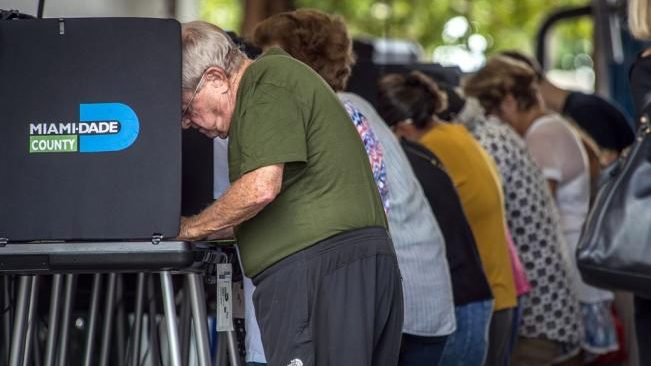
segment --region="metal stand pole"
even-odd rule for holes
[[[154,285],[154,274],[150,274],[148,277],[147,286],[147,292],[150,330],[149,331],[150,335],[149,339],[150,359],[152,366],[161,366],[159,338],[157,320],[157,312],[156,299]]]
[[[145,273],[138,273],[136,296],[136,300],[134,316],[135,317],[132,334],[131,357],[131,366],[139,366],[140,358],[141,330],[142,331],[143,306],[144,300],[144,290],[146,275]]]
[[[29,301],[30,289],[32,282],[31,276],[19,276],[19,282],[18,295],[16,301],[16,307],[13,331],[11,341],[10,359],[9,366],[21,366],[22,364],[24,346],[27,327],[28,305]]]
[[[112,331],[114,310],[117,276],[116,272],[109,275],[105,301],[104,318],[102,331],[100,355],[99,366],[108,366],[110,346],[110,342]]]
[[[51,299],[49,314],[49,321],[44,366],[54,366],[55,356],[55,350],[57,343],[57,335],[59,327],[59,317],[61,300],[60,302],[61,289],[63,280],[63,275],[59,274],[54,274],[52,281],[52,287],[50,301]]]
[[[174,295],[170,271],[164,271],[160,273],[161,279],[161,285],[163,298],[164,310],[166,319],[168,338],[169,343],[171,364],[174,366],[181,366],[179,340],[174,299]]]
[[[42,365],[41,358],[40,345],[38,337],[38,333],[39,332],[36,331],[32,332],[32,342],[33,346],[32,347],[33,351],[32,353],[33,361],[32,365],[35,366],[40,366]]]
[[[99,298],[101,285],[102,275],[98,273],[93,276],[92,292],[90,306],[90,310],[86,343],[83,365],[86,366],[91,366],[94,353],[94,338],[97,326],[99,307]]]
[[[69,338],[71,323],[71,317],[74,304],[74,296],[77,278],[75,274],[65,274],[65,279],[66,277],[64,300],[60,340],[58,360],[58,366],[67,366],[67,355]]]
[[[226,334],[223,332],[217,332],[217,349],[215,357],[216,360],[215,365],[220,366],[225,366],[227,361],[227,348],[228,346],[226,338]]]
[[[207,324],[207,317],[205,305],[205,298],[203,284],[200,275],[192,272],[186,275],[189,282],[189,291],[192,314],[195,333],[195,337],[197,348],[197,355],[199,366],[210,366],[210,351]]]
[[[7,275],[2,276],[3,282],[3,296],[2,307],[3,315],[2,313],[3,325],[3,344],[4,344],[2,356],[4,357],[3,363],[8,363],[11,344],[11,336],[12,322],[11,311],[12,307],[11,298],[11,278]]]
[[[39,288],[41,276],[36,275],[31,277],[31,286],[26,334],[25,337],[25,343],[23,361],[23,366],[27,366],[31,363],[33,340],[34,339],[33,335],[36,330],[38,298]]]
[[[189,281],[186,276],[184,283],[183,295],[182,300],[180,320],[180,331],[181,353],[181,358],[183,365],[189,364],[189,360],[191,340],[191,314],[190,297],[186,295],[189,293]]]
[[[230,365],[233,366],[240,366],[240,361],[236,338],[235,331],[228,331],[226,333],[228,345]]]
[[[126,352],[126,341],[127,337],[126,332],[126,327],[127,323],[125,311],[124,286],[123,274],[118,274],[116,288],[116,302],[117,306],[116,315],[116,323],[115,341],[117,352],[117,359],[119,364],[125,364],[126,362],[125,356]]]

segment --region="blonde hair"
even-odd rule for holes
[[[202,21],[195,21],[182,24],[182,87],[186,89],[194,89],[199,82],[199,80],[206,69],[212,66],[216,66],[222,68],[228,76],[238,69],[246,58],[246,56],[223,30],[212,24]]]
[[[527,110],[539,103],[538,94],[537,76],[534,70],[526,64],[509,57],[503,56],[493,56],[486,64],[486,65],[475,74],[467,78],[463,83],[464,92],[468,96],[477,98],[484,109],[488,113],[492,113],[499,109],[501,102],[510,94],[516,99],[519,110]]]
[[[651,7],[648,0],[629,0],[628,11],[629,27],[632,34],[639,39],[651,39]]]
[[[355,59],[352,52],[352,42],[342,18],[315,10],[307,9],[300,9],[295,11],[280,13],[270,17],[258,24],[254,30],[253,43],[257,46],[263,48],[276,45],[282,48],[293,57],[305,63],[313,69],[336,91],[344,90],[351,72]]]

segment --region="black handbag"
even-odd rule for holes
[[[602,173],[601,185],[585,224],[577,249],[577,264],[584,282],[597,287],[611,289],[630,291],[640,295],[651,296],[651,127],[647,113],[640,120],[640,126],[636,140],[627,156],[622,158]]]

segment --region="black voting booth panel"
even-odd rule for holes
[[[192,322],[199,366],[208,366],[210,362],[207,327],[205,302],[202,273],[211,273],[220,256],[210,244],[164,240],[178,235],[181,206],[181,133],[180,124],[181,56],[179,23],[173,20],[123,18],[26,20],[0,22],[0,197],[0,268],[3,306],[14,311],[3,314],[0,353],[9,366],[30,364],[30,357],[40,360],[39,347],[45,346],[45,365],[51,365],[55,356],[59,365],[73,364],[69,337],[78,273],[93,273],[83,365],[95,364],[92,357],[100,359],[99,365],[106,365],[112,348],[117,348],[119,364],[140,365],[143,354],[140,349],[145,311],[152,320],[163,310],[170,366],[182,366],[181,345],[190,345],[190,326]],[[39,284],[48,273],[53,273],[46,345],[39,340],[40,324],[32,320],[37,316]],[[184,303],[178,329],[172,271],[178,271],[184,275]],[[134,324],[127,338],[124,297],[135,285]],[[103,281],[100,272],[109,272],[100,336],[99,304]],[[151,354],[161,356],[154,344],[160,332],[155,322],[149,321]],[[159,272],[162,309],[157,308],[153,277],[144,272]],[[115,272],[137,272],[137,283],[127,282]],[[4,295],[14,286],[15,299]],[[99,336],[101,345],[93,341]]]
[[[174,238],[178,232],[181,198],[181,145],[180,120],[181,60],[179,23],[173,20],[125,18],[95,18],[91,19],[43,19],[0,22],[0,173],[0,237],[13,242],[40,240],[101,240],[150,239],[155,234]]]
[[[214,156],[213,141],[195,129],[188,129],[183,131],[182,136],[182,197],[181,214],[184,216],[191,216],[199,213],[213,202],[214,180]]]

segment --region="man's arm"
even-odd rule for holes
[[[259,168],[245,174],[239,179],[225,192],[223,196],[199,214],[182,220],[178,239],[185,240],[196,240],[204,238],[214,233],[231,228],[253,217],[276,198],[281,189],[284,165],[277,164]]]

